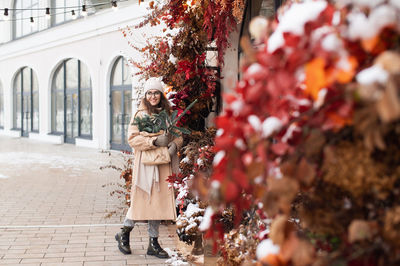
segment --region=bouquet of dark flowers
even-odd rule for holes
[[[179,137],[179,131],[183,134],[190,134],[191,132],[189,129],[177,126],[177,124],[182,117],[188,112],[197,101],[196,98],[178,117],[178,111],[174,110],[171,115],[171,116],[164,110],[157,114],[150,115],[145,115],[142,117],[138,117],[134,118],[133,125],[137,126],[140,132],[157,133],[162,130],[167,133],[170,133],[175,136]]]

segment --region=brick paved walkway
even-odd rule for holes
[[[12,138],[0,136],[0,265],[14,265],[18,264],[31,265],[123,265],[169,265],[164,260],[145,255],[148,242],[147,224],[138,224],[131,235],[132,255],[124,256],[118,251],[114,237],[123,219],[122,215],[104,218],[109,211],[116,210],[122,205],[119,199],[109,196],[109,192],[114,189],[110,186],[102,187],[102,185],[113,182],[120,182],[117,172],[109,169],[100,171],[99,167],[109,162],[108,155],[93,149],[80,148],[73,145],[56,145],[36,142],[23,138]],[[165,248],[175,249],[182,246],[177,239],[174,225],[161,225],[160,230],[160,244]]]

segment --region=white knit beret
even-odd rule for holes
[[[152,90],[157,90],[161,92],[162,93],[164,92],[163,87],[163,85],[161,81],[157,78],[152,77],[154,78],[150,78],[145,82],[144,89],[144,93],[147,93],[147,91]]]

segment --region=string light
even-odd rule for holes
[[[113,1],[111,2],[112,6],[112,8],[115,12],[116,11],[118,10],[117,1]]]
[[[51,18],[50,13],[50,9],[48,6],[46,9],[46,19],[50,20],[49,19]]]
[[[8,8],[5,8],[4,11],[4,19],[7,20],[9,19],[8,12]]]
[[[74,21],[77,17],[74,10],[71,11],[72,17],[72,18]]]
[[[82,5],[82,14],[85,18],[88,14],[86,9],[86,5]]]
[[[75,10],[82,11],[81,15],[85,17],[89,15],[88,14],[87,8],[102,6],[111,4],[111,6],[114,11],[118,10],[117,2],[125,2],[130,0],[108,0],[110,1],[98,3],[90,5],[74,6],[53,7],[39,8],[0,8],[0,12],[4,11],[3,20],[20,21],[29,19],[32,24],[32,22],[33,18],[37,19],[44,16],[27,17],[14,19],[9,16],[10,11],[22,11],[45,10],[45,18],[50,19],[52,15],[64,14],[70,11],[72,15],[72,19],[76,19],[77,17]],[[56,10],[61,8],[65,12],[58,12],[54,13],[49,10]],[[139,3],[144,1],[139,0]],[[34,20],[33,24],[35,24]]]

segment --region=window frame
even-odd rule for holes
[[[38,133],[40,129],[40,115],[38,116],[37,129],[33,129],[34,127],[34,120],[33,118],[34,114],[33,110],[34,110],[33,98],[34,94],[37,94],[39,99],[39,85],[35,91],[33,90],[34,84],[33,80],[35,75],[37,81],[37,77],[35,73],[32,68],[26,66],[19,69],[16,74],[14,78],[13,86],[12,91],[13,89],[13,119],[12,124],[13,122],[12,130],[16,130],[21,131],[21,135],[24,135],[24,132],[31,133]],[[24,107],[23,100],[25,94],[29,94],[30,100],[30,106],[29,110],[30,116],[30,122],[27,129],[24,128],[24,111],[23,113]],[[25,77],[29,79],[29,87],[28,92],[24,92],[24,79],[25,81],[24,72],[26,68],[29,72],[29,77]],[[20,125],[17,125],[17,97],[20,96],[20,112],[21,118]],[[17,94],[16,87],[16,82],[20,82],[20,92]],[[40,103],[38,100],[38,113],[40,113]]]
[[[71,143],[75,143],[75,139],[79,138],[91,140],[93,139],[93,88],[90,73],[88,73],[90,80],[90,88],[81,88],[81,64],[85,64],[81,60],[74,58],[69,58],[63,60],[56,69],[56,70],[52,78],[51,91],[51,134],[56,135],[64,135],[64,142]],[[78,121],[76,125],[78,128],[77,135],[71,138],[67,137],[67,121],[66,102],[68,93],[72,93],[76,91],[78,99],[78,105],[77,109],[78,115]],[[90,91],[90,134],[82,134],[81,123],[82,119],[81,110],[82,106],[81,97],[81,91]],[[78,66],[77,67],[77,88],[67,88],[67,63],[69,60],[73,60],[77,62]],[[57,105],[57,92],[61,92],[62,90],[63,96],[63,132],[57,130],[57,118],[55,117]],[[63,80],[62,89],[56,90],[56,82],[57,76],[63,74]],[[85,65],[86,69],[88,67]]]
[[[125,110],[125,91],[130,91],[132,99],[132,78],[124,79],[125,75],[125,68],[127,68],[126,64],[126,60],[123,56],[119,56],[114,62],[111,69],[110,82],[109,103],[110,111],[109,113],[110,117],[109,122],[110,120],[110,137],[109,141],[111,149],[116,150],[123,150],[132,151],[127,141],[127,132],[125,133],[129,124],[129,120],[126,125],[126,121],[130,119],[132,115],[131,110]],[[121,120],[123,121],[122,126],[122,132],[121,137],[122,143],[113,142],[113,99],[112,95],[114,91],[120,91],[121,93],[122,115]],[[114,82],[116,74],[120,74],[121,84],[115,85]],[[116,69],[119,63],[121,61],[121,73],[116,73]],[[126,75],[129,76],[129,70]],[[126,119],[129,114],[129,119]],[[131,105],[132,107],[132,100]]]

